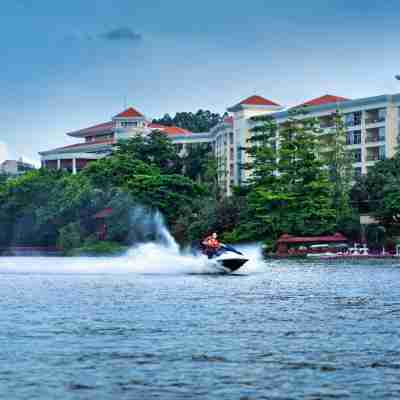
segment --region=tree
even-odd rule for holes
[[[159,168],[162,173],[168,174],[181,173],[183,165],[182,160],[179,156],[177,151],[171,140],[162,132],[156,130],[146,135],[138,135],[128,140],[120,141],[115,145],[113,155],[121,158],[126,157],[132,160],[138,160],[150,166]]]
[[[400,230],[400,156],[398,153],[392,158],[377,162],[368,172],[367,177],[363,180],[359,182],[353,190],[353,197],[358,203],[362,207],[376,218],[383,227],[385,227],[389,234],[397,234]]]
[[[209,144],[207,143],[203,144],[188,145],[186,154],[183,157],[184,171],[184,175],[193,180],[199,182],[204,182],[205,177],[209,158],[213,155]]]
[[[0,187],[4,184],[5,184],[8,178],[8,175],[3,173],[0,173]]]
[[[343,116],[339,109],[331,117],[333,127],[329,133],[324,136],[324,143],[326,150],[323,154],[329,170],[329,178],[331,183],[332,199],[333,206],[337,211],[337,223],[340,224],[340,222],[349,218],[353,213],[350,203],[350,192],[352,185],[353,176],[352,167],[352,161],[350,152],[346,150],[346,130]]]
[[[177,126],[181,128],[186,129],[192,132],[207,132],[213,127],[222,121],[226,114],[226,112],[222,117],[219,113],[214,113],[208,110],[203,110],[199,109],[196,113],[188,112],[180,112],[176,113],[175,117],[171,118],[170,114],[165,114],[163,118],[153,120],[153,123],[158,123],[167,126]]]
[[[245,228],[253,232],[255,238],[269,238],[270,242],[274,241],[281,233],[287,233],[305,235],[313,235],[333,232],[336,227],[336,211],[331,200],[331,188],[325,162],[320,156],[319,120],[307,116],[305,110],[301,109],[289,110],[289,116],[286,122],[278,127],[274,119],[269,116],[253,118],[254,122],[260,123],[252,129],[253,137],[249,140],[250,145],[247,151],[250,160],[245,167],[252,170],[249,182],[250,187],[247,196],[249,204],[249,209]]]

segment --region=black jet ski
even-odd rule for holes
[[[216,268],[221,272],[230,273],[236,271],[244,265],[249,259],[245,257],[242,253],[231,246],[226,244],[221,244],[221,247],[215,252],[210,254],[205,253]]]

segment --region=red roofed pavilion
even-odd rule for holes
[[[115,116],[114,118],[142,118],[144,117],[143,114],[142,114],[132,107],[131,107],[127,109]]]
[[[301,104],[298,106],[318,106],[326,104],[338,103],[350,100],[350,99],[338,96],[337,96],[326,94],[326,95],[312,99]]]
[[[241,101],[232,107],[228,108],[228,111],[233,112],[239,111],[248,108],[258,108],[265,109],[273,111],[279,111],[283,107],[279,104],[263,97],[258,95],[253,95]]]
[[[348,239],[340,233],[335,233],[334,235],[316,236],[302,236],[304,237],[297,236],[293,236],[286,234],[282,235],[276,242],[278,255],[288,255],[290,246],[302,245],[329,244],[334,244],[347,243]]]
[[[276,103],[261,96],[257,95],[253,95],[240,102],[239,104],[248,105],[259,105],[276,106],[280,106],[280,105]]]

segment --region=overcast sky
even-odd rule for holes
[[[195,111],[201,107],[220,112],[249,95],[259,94],[284,105],[292,105],[327,93],[353,98],[400,92],[400,83],[392,78],[400,69],[399,37],[400,31],[400,6],[398,0],[328,0],[283,0],[276,2],[265,0],[234,1],[216,0],[111,0],[3,0],[1,4],[0,27],[0,159],[23,156],[28,159],[39,160],[38,151],[73,143],[76,139],[66,137],[65,132],[108,120],[124,108],[125,101],[151,118],[178,111]]]

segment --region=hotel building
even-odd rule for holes
[[[75,173],[82,169],[89,162],[109,155],[113,144],[120,140],[157,130],[164,132],[178,148],[181,154],[185,153],[188,146],[203,143],[210,143],[217,159],[219,182],[227,195],[231,194],[233,186],[241,185],[245,182],[249,172],[241,168],[242,164],[248,161],[245,149],[251,136],[251,130],[256,124],[251,118],[255,116],[270,115],[274,117],[279,125],[288,119],[288,108],[260,96],[252,96],[227,109],[231,114],[207,133],[193,133],[178,127],[168,127],[152,123],[142,114],[132,107],[113,117],[111,121],[80,130],[68,133],[69,137],[84,138],[84,142],[47,151],[40,153],[43,167],[65,169]],[[308,115],[319,119],[323,134],[330,134],[333,124],[332,115],[338,108],[343,115],[346,128],[347,149],[351,152],[355,174],[364,174],[376,161],[391,157],[395,154],[399,135],[400,94],[370,97],[352,100],[338,96],[326,95],[304,102],[299,106],[307,106]]]

